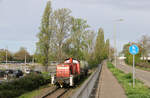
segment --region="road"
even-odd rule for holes
[[[136,68],[135,70],[136,74],[135,72],[136,76],[135,74],[136,78],[137,78],[142,81],[144,82],[144,84],[150,87],[150,72],[142,70]],[[129,66],[126,64],[125,63],[123,60],[118,60],[117,67],[118,68],[126,73],[132,73],[132,66]]]

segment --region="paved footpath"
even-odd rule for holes
[[[149,88],[150,86],[150,72],[142,70],[136,68],[135,71],[135,77],[144,82],[144,84],[148,86]],[[119,60],[121,61],[118,60],[117,68],[118,68],[126,73],[132,73],[132,67],[127,65],[127,64],[124,63],[124,61]]]
[[[113,75],[109,70],[107,67],[106,62],[106,60],[103,64],[102,70],[99,82],[98,89],[96,94],[96,98],[126,98],[126,97],[125,93],[123,89],[116,79]]]

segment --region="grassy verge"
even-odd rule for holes
[[[44,85],[46,86],[43,86],[38,89],[32,91],[24,94],[17,98],[34,98],[34,97],[39,95],[40,93],[40,91],[41,93],[43,89],[47,87],[48,87],[48,85]]]
[[[32,91],[28,93],[26,93],[19,97],[20,98],[32,98],[39,95],[39,92],[41,92],[43,88],[39,88],[39,89]]]
[[[123,87],[128,98],[150,98],[150,89],[144,85],[141,81],[137,80],[135,80],[135,88],[133,88],[132,81],[132,73],[126,74],[122,71],[116,68],[111,64],[113,63],[108,62],[107,65],[110,70],[117,79],[118,81],[122,86]]]

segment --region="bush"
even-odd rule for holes
[[[48,79],[48,75],[46,78],[42,75],[34,74],[32,74],[27,76],[26,76],[22,78],[9,82],[2,83],[0,86],[0,98],[14,98],[19,96],[24,93],[31,91],[38,88],[43,85],[48,84],[50,81],[50,75]]]
[[[132,79],[132,73],[127,73],[129,74],[124,75],[124,78],[127,79]]]

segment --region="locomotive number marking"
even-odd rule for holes
[[[57,69],[69,69],[69,67],[57,67]]]

